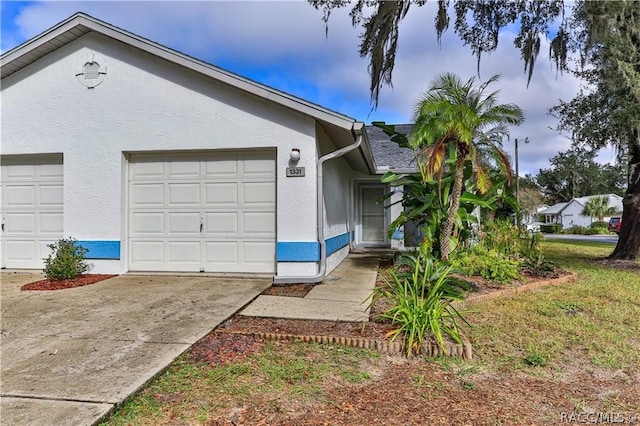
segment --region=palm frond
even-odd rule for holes
[[[486,170],[481,166],[477,165],[475,169],[475,178],[477,187],[479,192],[483,194],[487,193],[492,184],[490,177]]]

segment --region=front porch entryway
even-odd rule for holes
[[[389,241],[387,232],[389,224],[388,213],[384,203],[378,203],[378,200],[388,192],[387,186],[379,183],[359,183],[357,186],[357,209],[356,244],[367,247],[389,247]]]

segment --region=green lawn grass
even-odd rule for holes
[[[562,267],[578,274],[576,280],[569,284],[548,287],[534,293],[498,300],[484,304],[475,312],[470,313],[467,318],[474,326],[470,332],[476,355],[491,368],[520,368],[533,364],[550,364],[567,361],[567,357],[581,357],[591,365],[615,370],[640,365],[640,273],[636,270],[621,270],[599,265],[596,260],[605,258],[612,250],[612,245],[584,242],[548,241],[543,244],[544,255]]]
[[[431,368],[443,368],[452,372],[463,385],[464,392],[474,392],[484,375],[514,377],[519,374],[544,375],[558,381],[573,368],[590,371],[611,373],[622,370],[634,377],[640,367],[640,273],[636,270],[620,270],[597,263],[597,259],[604,259],[612,249],[612,245],[569,241],[544,241],[543,248],[545,256],[562,267],[576,273],[578,278],[573,282],[489,302],[474,307],[466,316],[472,327],[466,331],[473,344],[475,359],[470,361],[448,358],[427,361]],[[186,353],[140,392],[132,397],[107,420],[103,425],[148,424],[189,424],[209,422],[222,412],[253,405],[277,404],[284,400],[295,400],[303,403],[324,401],[326,390],[338,386],[367,386],[381,368],[393,368],[394,362],[371,351],[296,342],[292,344],[269,343],[262,352],[231,365],[215,367],[191,363]],[[417,385],[430,380],[430,374],[418,371],[407,377],[407,381]],[[440,397],[449,383],[429,383],[430,397]],[[609,410],[630,410],[636,408],[618,404],[614,401],[603,407]],[[578,411],[582,403],[579,397],[574,404]]]
[[[127,400],[103,425],[147,425],[164,424],[168,420],[189,424],[206,422],[210,417],[210,413],[222,408],[231,408],[259,400],[263,403],[265,398],[275,405],[283,396],[300,401],[323,400],[323,387],[329,381],[334,383],[359,384],[371,379],[370,373],[366,371],[367,362],[381,358],[379,353],[366,350],[360,350],[331,345],[321,345],[298,342],[282,344],[270,342],[262,351],[234,364],[212,367],[205,364],[195,364],[189,361],[189,354],[183,354],[163,373],[156,378],[144,389]]]

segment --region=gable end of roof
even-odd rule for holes
[[[69,43],[91,32],[96,32],[177,64],[183,66],[249,93],[258,96],[317,119],[352,132],[357,121],[352,118],[292,95],[225,70],[112,25],[81,12],[78,12],[65,20],[27,41],[3,54],[0,58],[0,74],[3,79],[45,56],[64,45]]]

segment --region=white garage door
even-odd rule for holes
[[[131,156],[129,170],[129,269],[133,271],[184,271],[273,273],[275,269],[275,198],[276,194],[275,171],[275,153],[267,151],[241,151],[194,154],[137,154]]]
[[[50,156],[19,156],[3,157],[1,163],[1,198],[2,240],[0,244],[1,250],[2,268],[18,268],[39,269],[43,267],[43,259],[51,252],[47,245],[63,237],[63,174],[62,155],[52,155]]]

